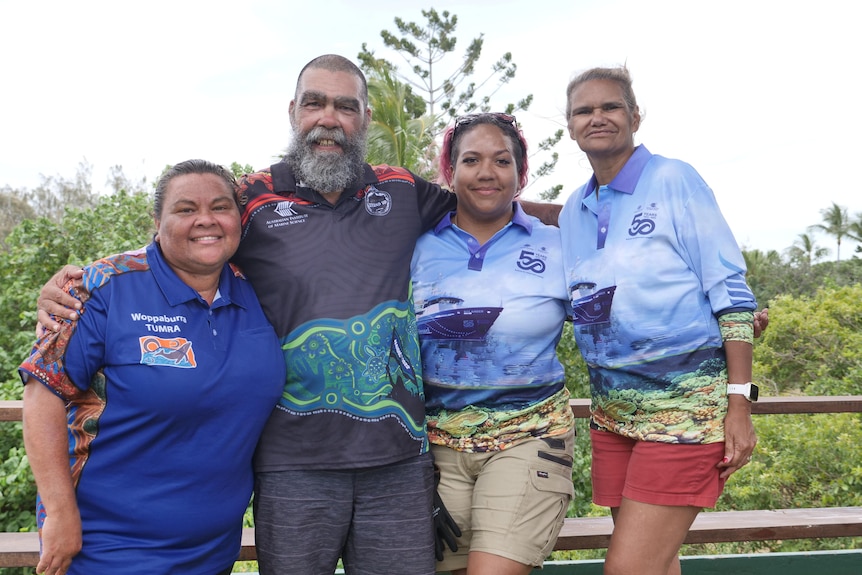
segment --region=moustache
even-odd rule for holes
[[[306,135],[305,139],[308,144],[312,144],[320,142],[322,140],[331,140],[336,144],[343,147],[347,144],[347,138],[344,132],[341,128],[335,128],[329,129],[321,127],[315,127]]]

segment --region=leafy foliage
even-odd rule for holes
[[[753,461],[733,478],[733,488],[722,497],[722,509],[775,509],[803,507],[862,506],[862,415],[853,413],[786,415],[771,415],[755,416],[759,440]],[[807,473],[798,473],[803,468]]]
[[[719,510],[744,509],[770,509],[851,506],[862,506],[862,414],[846,414],[778,415],[755,416],[755,424],[759,439],[753,461],[732,476],[717,506]],[[688,552],[730,553],[783,552],[859,548],[862,538],[823,539],[751,542],[691,547]]]
[[[83,265],[105,255],[140,247],[146,244],[152,232],[151,199],[148,194],[121,191],[115,195],[99,197],[93,209],[70,208],[59,224],[45,218],[24,221],[6,238],[10,251],[0,254],[0,266],[6,278],[0,291],[0,327],[7,336],[0,341],[0,368],[7,381],[16,379],[16,367],[26,355],[33,340],[36,321],[35,304],[39,289],[64,264]]]
[[[255,171],[254,167],[249,164],[243,165],[237,162],[231,162],[230,169],[232,173],[235,177],[239,179],[243,175],[252,173]]]
[[[22,221],[28,219],[35,217],[35,212],[18,191],[6,186],[0,190],[0,251],[8,251],[8,247],[5,240],[12,229]]]
[[[383,67],[368,74],[369,104],[373,111],[372,118],[368,131],[368,148],[366,161],[373,165],[385,164],[407,168],[426,179],[433,180],[436,174],[435,161],[437,150],[432,133],[433,117],[429,115],[416,116],[409,112],[405,103],[410,101],[411,93],[409,87],[395,79],[388,68]]]
[[[405,21],[397,16],[394,20],[400,36],[384,30],[380,33],[385,45],[399,53],[410,66],[410,74],[398,73],[398,78],[410,86],[423,97],[431,115],[440,118],[439,131],[450,120],[461,114],[488,109],[491,96],[504,84],[514,78],[517,67],[512,61],[511,53],[506,53],[493,64],[491,73],[477,85],[475,81],[465,84],[475,73],[483,45],[482,35],[472,40],[464,54],[460,64],[447,72],[439,69],[443,60],[456,49],[457,39],[454,35],[458,21],[457,16],[446,11],[440,13],[432,8],[421,12],[426,21],[423,25]],[[396,73],[399,68],[384,60],[376,58],[364,42],[359,57],[365,70],[387,68]],[[496,87],[492,92],[477,101],[479,88],[496,78]],[[529,101],[525,99],[521,104],[529,105]]]
[[[46,218],[57,223],[62,218],[65,210],[69,205],[84,209],[91,207],[97,201],[97,195],[93,193],[91,181],[92,166],[85,162],[80,162],[75,178],[69,179],[59,176],[42,176],[41,184],[32,190],[24,190],[22,194],[37,216]]]
[[[786,392],[809,394],[862,394],[862,320],[862,286],[857,284],[838,288],[820,288],[811,296],[779,296],[770,303],[770,327],[764,334],[756,349],[754,371],[756,379],[771,387],[774,394]]]
[[[761,307],[772,307],[772,300],[781,295],[788,295],[796,297],[814,294],[819,287],[836,287],[848,286],[862,282],[862,259],[856,258],[839,261],[827,261],[809,265],[794,258],[789,250],[790,261],[784,261],[777,251],[764,252],[757,250],[744,250],[743,254],[748,268],[747,279]]]
[[[17,422],[5,422],[1,424],[4,433],[0,437],[0,452],[3,456],[0,462],[0,527],[5,532],[26,531],[35,530],[35,483],[27,461],[26,455],[22,446],[21,423]],[[21,502],[27,501],[27,505],[22,506]]]
[[[7,252],[9,248],[5,240],[12,229],[24,220],[42,217],[57,223],[62,217],[66,206],[74,206],[84,209],[92,206],[96,199],[90,183],[91,167],[88,163],[82,162],[79,166],[75,178],[70,180],[59,176],[41,176],[41,182],[35,189],[14,189],[6,185],[0,191],[0,248]],[[129,183],[117,165],[112,170],[112,178],[115,185]]]
[[[568,390],[573,398],[590,398],[590,391],[589,376],[585,362],[577,347],[573,333],[572,324],[567,322],[564,327],[561,339],[557,347],[557,355],[565,370]]]
[[[829,249],[824,247],[818,246],[815,240],[809,234],[803,233],[798,235],[797,239],[791,247],[786,250],[790,264],[808,269],[815,263],[829,254]]]
[[[572,479],[574,487],[575,496],[570,504],[567,516],[572,517],[585,516],[590,514],[592,510],[591,457],[591,449],[589,439],[588,421],[584,419],[577,419],[575,445],[573,457]],[[566,386],[573,398],[590,398],[589,378],[586,365],[578,349],[573,336],[572,325],[568,322],[564,328],[562,336],[557,348],[557,355],[563,365],[566,375]]]
[[[364,42],[358,57],[363,69],[371,78],[385,76],[390,85],[404,84],[399,90],[403,95],[399,111],[409,118],[424,120],[432,142],[458,115],[492,110],[492,98],[502,86],[510,82],[515,76],[517,69],[510,52],[505,53],[492,64],[489,74],[477,81],[472,81],[481,56],[484,40],[482,35],[472,40],[455,66],[444,66],[444,61],[448,63],[457,46],[456,32],[458,20],[457,16],[447,11],[439,12],[433,8],[421,11],[426,23],[408,22],[398,17],[394,19],[398,34],[385,30],[381,31],[381,37],[385,46],[395,51],[409,65],[406,72],[385,59],[376,57]],[[535,145],[530,155],[531,160],[544,158],[530,176],[530,182],[535,182],[553,173],[559,157],[552,149],[563,138],[563,130],[557,130],[554,134]],[[514,103],[493,106],[493,110],[512,114],[528,110],[534,97],[530,94]],[[563,185],[555,185],[538,195],[543,201],[557,199]],[[394,132],[405,129],[406,123],[402,117],[398,122],[383,121]],[[434,158],[426,158],[423,167],[434,166]]]

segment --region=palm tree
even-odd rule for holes
[[[405,167],[426,178],[432,179],[435,174],[435,162],[437,155],[437,149],[433,137],[434,117],[421,113],[410,104],[416,100],[408,85],[397,80],[388,68],[381,67],[369,73],[368,82],[369,104],[372,110],[372,120],[368,129],[368,146],[366,161],[372,165],[383,164]]]
[[[840,250],[842,239],[849,234],[851,224],[849,218],[848,213],[846,208],[839,206],[834,201],[831,207],[821,210],[821,214],[823,219],[823,223],[809,226],[809,230],[820,230],[827,234],[835,237],[837,242],[837,254],[836,261],[840,261]]]
[[[797,239],[791,247],[787,249],[787,254],[791,262],[801,265],[805,267],[809,267],[818,260],[828,255],[830,249],[823,247],[817,246],[815,241],[809,234],[803,233],[798,235]],[[852,237],[852,233],[848,232],[848,236]]]
[[[746,266],[746,281],[754,293],[758,295],[762,286],[767,280],[767,278],[774,276],[776,268],[782,265],[781,259],[779,253],[773,249],[767,252],[759,250],[749,250],[743,249],[742,253]]]
[[[850,223],[849,229],[847,235],[852,239],[858,242],[862,242],[862,212],[857,212],[855,215],[855,220]]]

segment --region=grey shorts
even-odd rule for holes
[[[505,450],[483,453],[463,453],[444,446],[431,445],[436,465],[440,468],[441,478],[438,491],[444,504],[462,531],[456,553],[446,549],[443,561],[436,564],[438,572],[466,568],[469,551],[481,551],[538,567],[552,550],[574,493],[571,476],[574,441],[574,429],[564,435],[542,439],[527,439]]]
[[[431,513],[433,488],[433,467],[430,453],[385,466],[367,469],[336,471],[294,471],[256,473],[254,505],[256,547],[260,575],[332,575],[340,557],[347,575],[403,575],[407,565],[410,573],[429,575],[434,573],[434,548]]]

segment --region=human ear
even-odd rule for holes
[[[289,106],[289,118],[292,129],[293,128],[297,127],[296,126],[294,114],[295,110],[295,100],[291,100]]]

